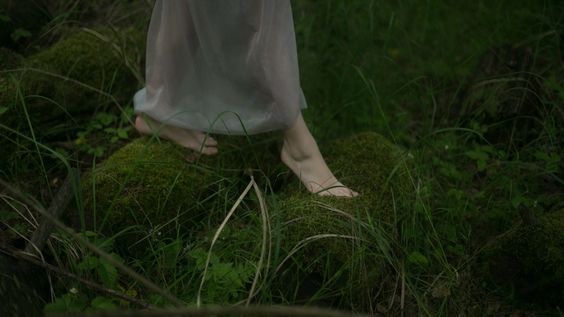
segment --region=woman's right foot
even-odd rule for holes
[[[143,116],[137,115],[135,122],[135,127],[138,132],[143,135],[148,135],[157,134],[158,136],[176,143],[186,148],[191,149],[199,153],[210,155],[216,154],[218,152],[216,140],[210,136],[200,131],[189,130],[174,126],[163,124],[160,122],[147,116]]]
[[[320,152],[317,144],[306,125],[305,121],[300,113],[295,123],[289,128],[284,131],[284,141],[281,153],[281,161],[297,176],[310,192],[323,196],[348,197],[357,197],[359,193],[349,188],[338,181],[329,168]]]

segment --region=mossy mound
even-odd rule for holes
[[[221,204],[232,205],[250,180],[250,173],[254,174],[257,181],[266,186],[263,180],[276,173],[279,160],[273,160],[276,146],[274,139],[256,137],[248,138],[240,137],[218,138],[220,145],[220,153],[211,157],[204,156],[192,157],[193,152],[165,140],[159,141],[150,137],[143,137],[135,140],[116,152],[100,165],[83,177],[83,188],[85,207],[88,215],[96,214],[96,222],[101,230],[107,234],[112,234],[130,226],[137,226],[146,232],[157,229],[164,232],[178,225],[191,230],[200,230],[212,211],[226,209]],[[165,223],[170,225],[161,228]]]
[[[217,180],[213,172],[201,164],[191,164],[185,160],[183,149],[168,142],[151,141],[147,138],[139,138],[119,150],[83,178],[84,198],[87,210],[97,213],[96,218],[101,230],[107,232],[114,232],[132,225],[140,225],[148,228],[157,226],[167,222],[179,213],[185,213],[189,210],[194,208],[206,191],[213,192],[216,188],[213,183]]]
[[[504,294],[509,293],[514,294],[515,299],[522,303],[540,303],[552,306],[559,305],[564,297],[564,209],[548,213],[539,218],[534,224],[521,224],[484,252],[480,265],[487,281],[491,281],[499,287]]]
[[[29,57],[26,62],[27,66],[38,70],[39,72],[31,70],[25,80],[26,93],[38,94],[51,98],[61,105],[62,110],[52,105],[38,105],[33,108],[47,107],[53,115],[60,114],[64,112],[72,114],[84,112],[91,112],[98,107],[113,103],[109,95],[114,97],[119,102],[129,101],[138,85],[132,74],[125,65],[123,56],[114,46],[116,40],[111,32],[104,30],[98,30],[94,32],[81,31],[73,34],[57,43],[48,49]],[[131,29],[123,32],[134,33]]]
[[[330,287],[340,292],[336,297],[350,303],[359,303],[370,298],[371,293],[382,273],[386,262],[384,257],[391,252],[385,241],[377,241],[387,237],[393,240],[397,235],[396,226],[411,204],[409,169],[409,164],[403,151],[378,134],[369,132],[338,140],[325,150],[327,163],[341,181],[348,186],[359,192],[360,196],[351,199],[328,197],[318,197],[309,193],[298,185],[290,187],[281,200],[280,217],[284,219],[284,240],[282,244],[287,252],[295,252],[292,259],[305,271],[327,279],[337,276]]]
[[[5,50],[0,51],[0,60],[7,69],[16,68],[20,69],[0,77],[0,106],[4,108],[0,119],[1,123],[26,136],[31,137],[31,127],[36,139],[43,144],[53,141],[67,141],[74,138],[77,130],[90,120],[91,114],[99,110],[108,111],[112,110],[119,111],[118,106],[112,98],[123,106],[131,100],[138,84],[133,75],[124,62],[125,57],[114,48],[114,39],[109,31],[99,30],[97,34],[85,31],[75,33],[46,49],[23,60],[17,55]],[[20,144],[22,149],[34,147],[25,137],[16,134],[10,134],[8,143]],[[2,154],[2,160],[6,162],[22,159],[21,155],[14,153],[12,148]],[[134,30],[125,30],[119,36],[126,37],[136,34]]]
[[[157,231],[167,234],[177,234],[180,225],[180,232],[208,233],[215,230],[249,182],[251,173],[268,198],[270,213],[274,230],[278,232],[274,237],[280,240],[280,256],[288,257],[285,264],[296,263],[302,273],[319,276],[325,281],[332,280],[325,287],[339,300],[360,305],[369,298],[386,265],[386,259],[393,251],[386,241],[397,236],[397,224],[410,204],[410,181],[408,173],[409,166],[403,151],[376,133],[365,133],[336,141],[325,150],[327,162],[344,183],[360,192],[361,196],[351,199],[315,196],[307,192],[295,177],[290,184],[284,181],[289,172],[279,159],[280,137],[275,133],[246,137],[218,136],[219,154],[212,156],[202,156],[190,162],[185,159],[192,152],[166,141],[159,142],[149,137],[139,138],[116,152],[105,162],[83,177],[83,192],[86,209],[91,215],[95,205],[97,228],[110,235],[132,226],[137,228],[124,245]],[[240,207],[246,210],[259,210],[258,202],[253,193],[245,198]],[[278,272],[281,278],[296,271],[291,267],[283,264]],[[241,222],[238,227],[256,231],[256,223],[251,224],[251,228]],[[300,285],[301,281],[286,279],[286,285]],[[239,223],[244,219],[236,216],[231,222]],[[277,196],[271,196],[270,190],[278,192]]]
[[[115,39],[109,31],[99,30],[94,32],[80,31],[75,33],[44,50],[25,59],[22,65],[25,70],[13,74],[11,82],[5,89],[5,106],[9,107],[8,114],[13,117],[20,117],[24,115],[21,98],[15,98],[19,92],[22,96],[32,123],[39,131],[41,126],[66,119],[70,122],[80,122],[80,113],[91,113],[101,107],[117,107],[112,97],[120,104],[130,101],[138,84],[132,73],[127,67],[121,52],[115,49]],[[125,30],[122,34],[135,34],[134,30]]]
[[[395,209],[407,207],[411,204],[411,194],[413,187],[410,175],[411,162],[412,158],[410,154],[392,143],[382,135],[374,132],[366,132],[357,134],[348,138],[339,139],[330,145],[324,153],[328,164],[338,179],[345,184],[365,195],[372,205],[374,212],[378,213],[381,210],[391,211],[396,204]]]

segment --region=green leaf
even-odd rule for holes
[[[470,150],[472,151],[467,151],[466,150],[465,155],[474,160],[487,160],[489,156],[487,152],[483,151],[475,150]]]
[[[511,204],[513,208],[517,208],[521,205],[524,200],[524,197],[520,195],[515,195],[511,200]]]
[[[210,277],[217,281],[224,279],[226,277],[228,277],[229,273],[233,272],[233,267],[232,263],[216,263],[210,270]]]
[[[68,311],[68,303],[65,297],[57,297],[53,303],[49,303],[44,306],[44,312],[47,313],[57,313],[64,312]]]
[[[1,115],[8,111],[9,108],[8,107],[0,106],[0,115]]]
[[[182,248],[182,241],[180,240],[176,240],[171,243],[167,245],[165,245],[162,249],[162,254],[161,258],[163,263],[163,266],[167,268],[172,268],[176,266],[177,260]]]
[[[79,269],[84,270],[90,270],[94,269],[99,266],[99,260],[97,257],[91,256],[86,256],[80,263],[78,266]]]
[[[55,299],[55,302],[47,304],[44,308],[44,312],[48,313],[71,312],[82,312],[86,308],[87,304],[86,298],[81,294],[76,295],[67,293],[62,296]]]
[[[427,266],[429,263],[428,259],[422,254],[420,252],[416,251],[414,251],[407,257],[408,262],[421,266]]]
[[[91,307],[97,310],[113,310],[117,309],[117,305],[112,301],[112,299],[100,296],[96,296],[91,302]]]
[[[8,15],[2,14],[0,14],[0,21],[5,22],[10,22],[11,20],[11,19]]]
[[[7,221],[13,219],[17,219],[18,217],[17,213],[9,210],[0,210],[0,221]]]
[[[103,283],[106,287],[113,288],[115,287],[117,280],[118,273],[116,268],[106,260],[104,259],[100,259],[99,264],[100,264],[97,269],[98,274]]]
[[[117,130],[117,134],[120,138],[124,139],[127,139],[128,138],[128,134],[126,129],[119,129]]]
[[[96,116],[96,120],[98,120],[102,125],[107,126],[114,122],[116,120],[116,116],[112,114],[104,113],[100,113]]]
[[[98,146],[94,148],[90,148],[88,151],[88,153],[94,155],[95,157],[99,157],[103,156],[104,152],[105,152],[105,148],[101,146]]]
[[[12,32],[11,37],[14,42],[18,42],[19,40],[23,38],[27,38],[31,37],[32,33],[27,30],[22,28],[18,28]]]
[[[477,163],[477,167],[478,171],[484,171],[486,169],[487,165],[486,161],[484,160],[478,160]]]
[[[196,267],[199,269],[203,269],[207,260],[208,252],[204,250],[201,248],[196,248],[188,252],[188,255],[192,258],[196,260]],[[219,258],[216,255],[212,254],[210,260],[210,264],[214,264],[219,262]]]

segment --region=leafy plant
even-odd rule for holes
[[[232,262],[221,261],[217,255],[212,254],[209,265],[204,286],[205,294],[205,301],[209,303],[230,303],[237,300],[241,300],[246,293],[246,287],[250,280],[255,270],[254,266],[247,262],[245,263],[235,264]],[[194,269],[198,272],[203,272],[208,254],[203,248],[196,248],[187,254],[195,261],[195,265]]]
[[[98,113],[89,121],[84,130],[80,131],[76,134],[77,137],[74,142],[79,151],[86,153],[95,157],[103,157],[111,147],[117,145],[119,141],[123,141],[129,139],[129,133],[132,128],[129,123],[129,119],[133,115],[133,111],[132,107],[127,107],[121,115],[105,112]]]

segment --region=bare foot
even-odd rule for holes
[[[200,131],[188,130],[170,125],[166,125],[148,116],[143,116],[137,115],[135,122],[135,127],[140,134],[145,135],[150,135],[155,133],[160,137],[170,140],[182,146],[203,154],[212,155],[217,153],[217,141],[210,136]]]
[[[300,114],[295,124],[290,128],[284,131],[284,143],[281,152],[281,159],[293,172],[297,176],[310,192],[323,196],[354,197],[358,195],[358,193],[350,189],[337,180],[327,165],[322,156],[314,139]]]

